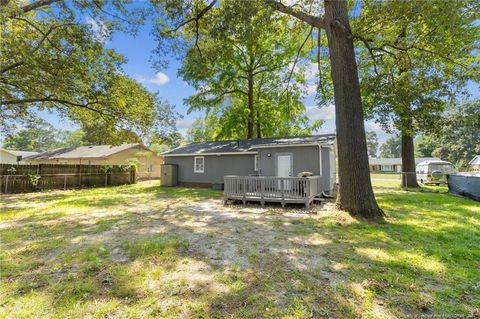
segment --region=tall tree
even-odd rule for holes
[[[105,41],[114,30],[128,31],[143,19],[143,11],[134,9],[129,1],[83,1],[41,0],[31,1],[12,0],[0,2],[0,23],[1,27],[0,46],[0,124],[4,130],[13,129],[12,122],[40,110],[56,111],[78,123],[105,123],[107,128],[126,129],[146,133],[157,127],[157,122],[167,126],[171,123],[157,116],[157,106],[160,102],[155,95],[149,93],[138,83],[122,73],[121,66],[125,61],[124,57],[112,50],[105,47]]]
[[[14,150],[31,151],[41,152],[58,148],[64,146],[58,138],[60,131],[55,129],[51,124],[42,119],[37,117],[30,120],[24,127],[14,134],[6,136],[3,146],[5,148]]]
[[[438,140],[433,137],[429,135],[421,135],[415,139],[415,155],[418,157],[432,157],[433,152],[438,145]]]
[[[187,130],[186,139],[189,142],[202,142],[212,140],[214,140],[214,134],[212,131],[212,127],[207,125],[206,121],[208,121],[206,119],[202,118],[196,118],[191,127]]]
[[[380,158],[399,158],[401,155],[401,140],[400,136],[393,136],[395,137],[391,137],[384,142],[380,147]]]
[[[480,98],[469,102],[451,104],[448,106],[446,114],[442,121],[441,129],[430,137],[436,141],[436,146],[432,153],[432,155],[451,162],[459,168],[467,165],[468,163],[475,155],[480,154]]]
[[[360,65],[364,103],[368,113],[389,131],[400,131],[402,143],[402,166],[407,178],[402,178],[402,187],[418,187],[415,171],[414,146],[414,137],[419,132],[430,132],[434,130],[448,101],[454,98],[460,93],[468,79],[478,77],[480,64],[477,56],[479,47],[480,29],[477,22],[480,5],[477,0],[447,1],[363,1],[360,17],[354,21],[354,37],[361,48]]]
[[[366,138],[368,151],[368,155],[371,157],[375,157],[377,156],[378,144],[378,139],[377,135],[375,131],[367,131],[366,134]]]
[[[76,129],[78,130],[70,131],[60,131],[58,135],[58,139],[62,142],[62,147],[77,147],[81,146],[85,144],[84,140],[85,136],[85,132],[80,129]]]
[[[301,1],[293,6],[287,6],[278,1],[266,0],[262,2],[275,10],[296,18],[315,29],[326,31],[335,102],[340,189],[337,198],[337,206],[349,212],[353,215],[370,219],[380,218],[383,214],[382,210],[378,207],[372,190],[368,164],[368,158],[363,115],[363,108],[360,95],[360,87],[353,43],[353,38],[350,26],[346,1],[324,0],[323,10],[314,10],[325,14],[313,14],[307,10],[313,8],[313,1]],[[213,0],[206,4],[202,1],[162,0],[155,1],[161,11],[162,20],[161,26],[164,31],[159,33],[159,38],[163,41],[167,32],[180,29],[187,24],[194,25],[195,31],[199,28],[203,18],[215,5],[217,1]],[[199,32],[195,32],[193,38],[186,38],[186,42],[197,43]]]
[[[5,136],[3,147],[9,149],[27,151],[35,151],[40,152],[52,150],[58,148],[64,148],[77,147],[85,144],[85,133],[80,129],[72,131],[57,129],[52,125],[39,117],[31,117],[23,124],[21,128],[17,129],[13,132],[9,130],[9,134]]]
[[[186,100],[190,107],[189,111],[196,110],[205,110],[210,117],[217,117],[221,123],[218,138],[229,138],[236,134],[240,138],[262,137],[271,133],[270,119],[274,118],[283,120],[275,123],[286,123],[281,127],[294,126],[298,121],[305,127],[308,121],[304,118],[305,108],[301,100],[302,96],[300,91],[303,78],[299,72],[303,66],[300,62],[305,59],[297,59],[295,67],[290,71],[289,64],[293,63],[296,57],[305,53],[298,49],[311,33],[303,27],[299,26],[288,27],[288,17],[279,17],[272,9],[263,7],[261,3],[252,1],[229,1],[222,2],[203,17],[201,26],[187,29],[194,35],[199,31],[198,40],[190,46],[183,60],[183,65],[179,73],[186,81],[196,89],[196,94]],[[245,131],[238,135],[241,128]],[[313,127],[318,127],[318,123],[314,123]],[[277,19],[272,18],[277,15]]]

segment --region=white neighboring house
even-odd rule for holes
[[[475,170],[476,170],[480,171],[480,155],[476,155],[469,163],[469,166],[473,168]]]
[[[369,158],[369,166],[371,172],[398,173],[402,173],[402,158]],[[423,161],[440,161],[440,159],[436,157],[421,157],[419,158],[415,158],[415,165],[417,165]]]
[[[24,151],[9,150],[1,148],[0,149],[0,164],[25,164],[24,160],[22,160],[26,157],[39,154],[38,152]]]

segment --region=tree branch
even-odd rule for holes
[[[304,46],[310,37],[313,31],[313,27],[314,29],[313,25],[310,29],[310,30],[303,42],[299,48],[296,55],[293,65],[288,78],[287,85],[287,93],[289,89],[289,85],[295,68],[299,58],[301,52]]]
[[[319,81],[318,86],[320,89],[322,96],[325,98],[326,95],[324,90],[323,83],[323,76],[321,64],[321,30],[318,31],[317,42],[317,66],[319,74]]]
[[[379,45],[381,46],[376,47],[372,47],[368,44],[375,41],[371,39],[366,38],[358,34],[354,34],[352,38],[357,39],[364,43],[369,51],[373,59],[373,51],[380,51],[388,54],[393,57],[397,57],[395,53],[388,50],[385,48],[391,48],[403,52],[407,53],[407,56],[410,61],[410,56],[408,55],[408,51],[412,50],[417,50],[425,52],[437,56],[461,67],[466,68],[467,66],[452,59],[447,56],[442,55],[437,52],[421,47],[412,44],[408,46],[400,46],[396,44],[388,42],[384,42]]]
[[[48,6],[53,3],[62,1],[64,0],[38,0],[22,7],[16,12],[9,16],[9,18],[14,18],[18,16],[45,6]]]
[[[377,64],[376,57],[374,53],[372,48],[369,43],[364,37],[358,35],[354,36],[359,39],[362,43],[363,42],[369,53],[372,59],[374,68],[374,71],[377,76],[379,76],[379,74],[377,68]]]
[[[217,0],[214,0],[210,3],[197,14],[193,17],[182,22],[176,27],[168,31],[170,33],[176,32],[177,31],[184,26],[189,23],[194,21],[198,22],[198,20],[202,18],[215,4]]]
[[[8,66],[7,66],[0,70],[0,74],[3,74],[11,70],[24,64],[24,62],[22,61],[20,62],[16,62]]]
[[[321,29],[325,29],[325,22],[323,17],[317,17],[302,11],[295,10],[293,7],[287,6],[282,3],[278,1],[272,0],[265,0],[266,4],[275,10],[286,14],[294,17],[308,24],[313,27]]]
[[[108,116],[113,117],[113,115],[107,114],[104,113],[90,106],[90,105],[94,104],[98,104],[96,103],[90,103],[82,104],[61,99],[49,96],[47,96],[43,98],[28,98],[24,99],[6,100],[0,101],[0,105],[10,105],[30,103],[49,102],[59,103],[65,105],[85,108],[91,111],[93,111],[103,115],[107,115]]]
[[[193,17],[182,22],[176,27],[168,31],[168,33],[172,33],[177,31],[181,28],[187,24],[191,22],[195,22],[195,41],[194,45],[198,51],[200,55],[200,58],[202,58],[202,54],[198,43],[199,35],[199,21],[209,10],[213,8],[213,7],[217,1],[218,0],[213,0],[204,8],[197,14]]]

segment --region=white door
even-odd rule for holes
[[[290,177],[292,173],[291,170],[291,155],[278,155],[277,158],[277,176],[282,177]],[[286,181],[285,183],[284,181],[284,189],[291,189],[291,185],[290,181]],[[281,183],[279,180],[278,184],[279,190],[281,187]]]

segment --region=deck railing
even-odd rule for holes
[[[314,198],[321,195],[320,176],[304,177],[287,177],[265,176],[224,176],[224,194],[225,200],[232,199],[241,200],[245,203],[248,201],[260,201],[262,205],[266,202],[280,202],[283,206],[287,203],[303,203],[308,207]]]

